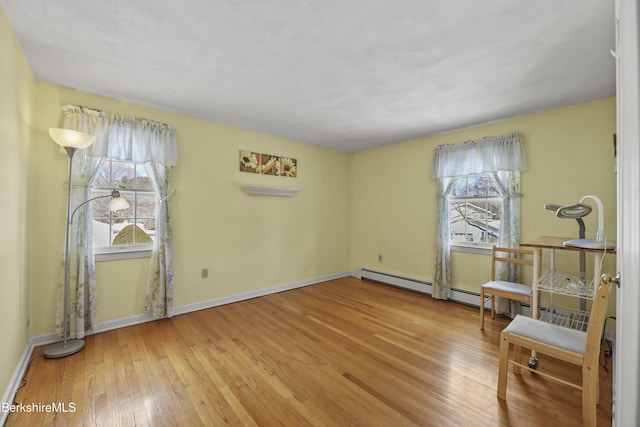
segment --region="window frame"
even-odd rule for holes
[[[151,171],[146,163],[142,163],[115,159],[105,158],[100,166],[101,169],[105,167],[105,163],[109,165],[109,176],[110,186],[91,184],[91,192],[98,191],[110,191],[114,188],[118,189],[124,196],[133,193],[133,200],[129,197],[126,198],[131,204],[133,212],[133,216],[127,219],[132,220],[133,224],[137,224],[138,218],[137,214],[138,194],[147,194],[155,196],[156,210],[155,222],[158,220],[159,194],[155,189],[145,189],[134,187],[122,187],[113,185],[113,179],[112,166],[114,162],[134,165],[134,179],[139,176],[135,170],[139,167],[143,166],[148,177]],[[95,261],[104,261],[150,257],[153,250],[153,244],[127,245],[121,245],[95,246],[95,239],[92,243],[94,253]],[[113,213],[109,211],[109,238],[112,242]]]

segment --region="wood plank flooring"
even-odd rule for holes
[[[581,393],[526,372],[519,378],[509,373],[506,403],[496,398],[499,334],[509,319],[486,320],[485,332],[479,330],[478,308],[437,300],[425,295],[348,277],[267,296],[86,337],[86,349],[70,357],[50,360],[41,357],[44,348],[36,348],[24,385],[15,398],[24,404],[65,404],[69,412],[17,412],[10,415],[6,426],[434,426],[581,426]],[[611,426],[611,374],[602,369],[598,426]],[[540,366],[565,372],[570,378],[580,378],[579,369],[540,356]]]

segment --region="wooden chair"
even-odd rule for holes
[[[582,391],[583,420],[584,426],[596,426],[596,406],[598,399],[599,363],[601,336],[612,285],[611,276],[603,275],[599,283],[592,306],[586,332],[575,330],[519,315],[501,332],[498,385],[497,394],[498,398],[506,400],[508,365],[512,363],[514,374],[520,374],[520,368],[524,368],[541,376],[575,388]],[[533,369],[521,361],[521,351],[523,347],[582,367],[582,382],[578,384],[537,369]],[[512,359],[510,357],[510,345],[514,347]]]
[[[484,327],[485,303],[488,297],[491,301],[491,317],[495,320],[495,297],[502,297],[531,304],[533,294],[532,287],[528,285],[500,280],[496,280],[496,264],[499,262],[533,266],[533,261],[534,249],[506,248],[494,246],[492,253],[492,264],[491,281],[481,285],[480,292],[480,305],[481,331]],[[540,275],[542,267],[538,266],[538,277]]]

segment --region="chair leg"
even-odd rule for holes
[[[582,371],[583,375],[582,376],[583,387],[582,392],[583,418],[584,426],[591,426],[595,427],[597,424],[597,416],[596,418],[597,411],[596,406],[598,399],[599,390],[598,389],[598,369],[591,366],[584,365]]]
[[[491,294],[490,296],[491,300],[491,318],[494,319],[495,319],[495,295]]]
[[[521,363],[522,357],[522,347],[518,345],[514,345],[513,355],[514,353],[513,360],[516,362]],[[516,376],[521,374],[521,367],[514,364],[513,367],[513,372]]]
[[[481,286],[480,293],[480,312],[481,324],[480,329],[484,331],[484,301],[485,299],[484,288],[485,287]]]
[[[507,374],[508,376],[509,349],[510,345],[507,333],[502,332],[501,335],[500,347],[499,360],[499,373],[498,380],[497,397],[503,400],[506,400]]]

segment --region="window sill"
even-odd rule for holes
[[[456,244],[450,243],[450,251],[461,252],[479,254],[483,254],[490,255],[492,252],[492,247],[488,246],[484,246],[468,244],[467,245],[458,243]]]
[[[112,249],[108,251],[100,252],[95,253],[95,262],[105,261],[109,261],[125,259],[130,259],[139,258],[150,257],[152,253],[152,249],[148,248],[140,249],[123,248],[115,250]]]

